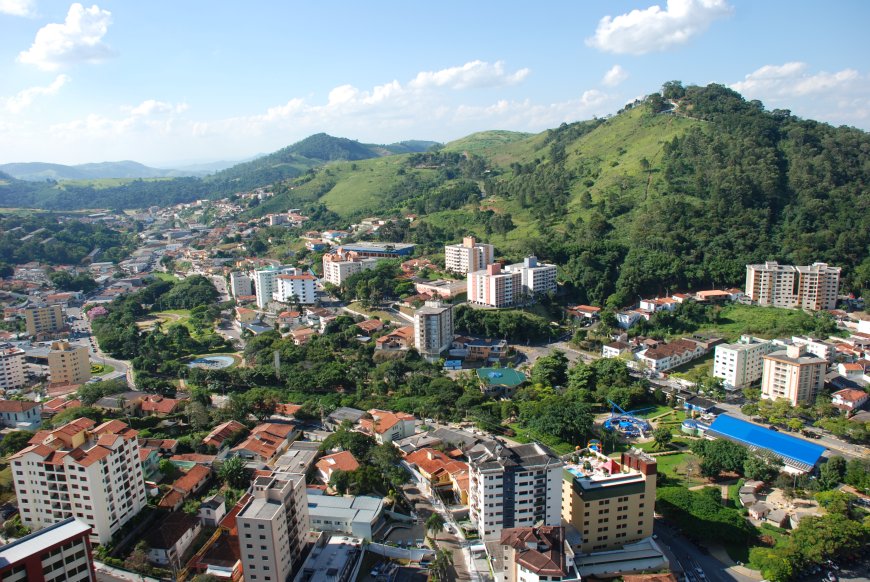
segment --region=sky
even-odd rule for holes
[[[806,0],[593,0],[534,3],[514,1],[292,1],[229,2],[220,0],[66,2],[58,0],[0,0],[0,163],[37,161],[69,164],[130,159],[162,168],[217,160],[239,160],[274,151],[320,131],[373,144],[418,139],[447,142],[477,131],[496,129],[537,132],[560,124],[614,114],[626,103],[658,90],[665,81],[679,80],[686,84],[721,83],[770,108],[784,108],[801,117],[870,130],[870,39],[864,30],[870,19],[870,3],[865,0],[821,2]]]

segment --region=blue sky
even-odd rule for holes
[[[77,163],[129,159],[163,167],[196,161],[239,159],[275,150],[319,131],[378,144],[415,138],[448,141],[484,129],[538,131],[567,122],[615,113],[623,104],[658,89],[663,82],[676,79],[688,84],[723,83],[772,108],[788,108],[800,116],[870,129],[870,43],[864,29],[870,18],[870,3],[861,0],[820,3],[803,0],[675,0],[554,2],[548,5],[523,2],[269,2],[173,1],[74,3],[51,0],[0,0],[0,163],[34,161]]]

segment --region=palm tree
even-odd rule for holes
[[[444,518],[437,512],[433,512],[429,517],[426,522],[426,529],[431,535],[431,537],[435,538],[438,532],[442,530],[445,524]]]
[[[447,580],[449,567],[453,564],[453,553],[445,549],[439,549],[430,567],[430,579],[436,582],[443,582]]]

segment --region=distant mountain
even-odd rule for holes
[[[134,161],[90,163],[77,165],[67,165],[37,162],[25,163],[12,163],[0,165],[0,170],[18,179],[27,181],[66,180],[128,179],[147,178],[161,178],[204,175],[201,171],[153,168]]]

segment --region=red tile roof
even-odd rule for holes
[[[568,574],[564,549],[564,531],[561,527],[544,526],[535,528],[530,527],[503,529],[500,541],[501,546],[511,546],[516,551],[515,556],[516,562],[531,571],[539,575],[552,575],[564,577]]]
[[[224,442],[234,434],[238,432],[246,429],[245,425],[235,420],[230,420],[216,427],[204,438],[202,442],[207,445],[211,445],[220,448]]]
[[[317,469],[325,474],[327,478],[331,477],[332,472],[337,470],[346,471],[354,471],[360,467],[358,462],[350,451],[341,451],[341,452],[326,456],[320,459],[316,464]]]
[[[28,411],[39,406],[37,402],[28,401],[0,400],[0,413],[19,413]]]

